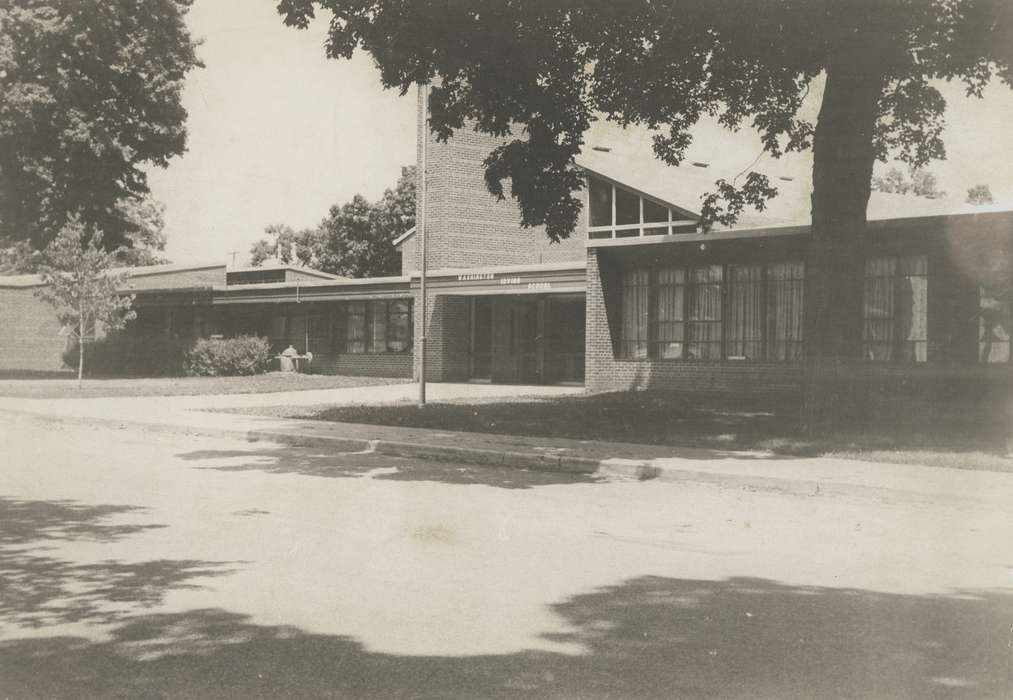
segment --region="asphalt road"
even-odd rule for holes
[[[0,698],[244,698],[256,697],[469,698],[1013,698],[1013,518],[1001,502],[939,502],[900,495],[804,495],[687,483],[596,481],[583,477],[414,461],[363,454],[339,455],[281,445],[53,424],[1,417],[4,459],[0,473]]]

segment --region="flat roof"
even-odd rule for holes
[[[131,267],[120,267],[111,269],[110,274],[118,274],[129,273],[131,277],[144,277],[190,271],[220,268],[227,269],[226,263],[200,263],[190,264],[168,263],[159,265]],[[20,275],[0,276],[0,287],[26,287],[43,286],[39,274],[22,274]]]

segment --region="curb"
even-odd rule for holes
[[[891,496],[895,498],[922,500],[943,496],[892,487],[753,474],[717,472],[658,465],[647,460],[613,458],[602,460],[555,453],[536,453],[442,445],[429,445],[395,440],[319,435],[263,429],[246,429],[153,422],[115,417],[46,414],[0,407],[0,414],[20,416],[43,422],[83,425],[100,425],[141,428],[161,433],[242,439],[250,442],[267,441],[294,446],[329,448],[342,452],[378,453],[383,455],[542,471],[593,475],[612,480],[708,483],[727,488],[773,491],[807,497],[838,495],[869,497]],[[956,502],[975,502],[967,497],[949,496]]]
[[[382,439],[319,435],[263,429],[225,428],[135,420],[115,417],[46,414],[5,408],[0,408],[0,413],[25,417],[43,422],[82,425],[100,425],[143,428],[154,432],[211,437],[240,438],[250,442],[269,441],[293,446],[337,448],[340,452],[372,452],[390,456],[423,458],[438,461],[456,461],[477,465],[504,466],[541,471],[590,474],[597,473],[611,477],[643,479],[652,477],[643,475],[650,469],[639,463],[633,467],[601,469],[603,462],[594,459],[553,454],[533,454],[528,452],[462,447],[450,445],[432,445]]]

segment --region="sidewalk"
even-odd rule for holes
[[[809,496],[834,493],[857,495],[875,494],[962,501],[999,500],[1013,504],[1013,474],[877,463],[827,458],[794,458],[767,454],[609,442],[512,436],[290,419],[201,411],[200,407],[222,409],[238,399],[238,406],[291,404],[291,398],[306,406],[320,397],[279,397],[275,395],[236,395],[224,397],[177,397],[159,400],[153,407],[152,399],[0,400],[0,412],[32,415],[35,419],[121,425],[175,433],[233,437],[331,449],[336,452],[375,452],[383,454],[529,469],[597,474],[603,478],[706,482],[734,488],[770,489]],[[326,403],[388,402],[413,396],[414,385],[344,390],[300,393],[327,394]],[[434,400],[475,397],[475,385],[444,384],[433,395]],[[509,391],[478,385],[480,395],[511,395]]]

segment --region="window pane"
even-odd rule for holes
[[[1010,361],[1010,333],[1013,328],[1011,309],[1011,290],[981,287],[979,291],[979,361],[986,363],[1005,363]]]
[[[656,203],[645,198],[643,203],[644,219],[644,223],[664,223],[668,221],[668,209]]]
[[[649,313],[648,306],[649,290],[648,286],[649,276],[648,270],[629,270],[624,274],[623,287],[620,352],[623,357],[638,359],[645,359],[648,354],[648,325]]]
[[[730,359],[762,359],[762,329],[761,325],[762,303],[762,265],[732,265],[728,267],[729,301],[728,317],[726,321],[726,356]]]
[[[403,352],[409,350],[411,343],[411,317],[410,312],[411,306],[409,301],[391,301],[388,307],[387,340],[387,352]]]
[[[370,338],[369,351],[373,353],[381,353],[386,351],[387,301],[370,301]]]
[[[897,291],[898,298],[896,304],[898,312],[900,348],[900,358],[906,361],[925,362],[927,358],[927,260],[925,256],[900,259],[900,271],[902,275]]]
[[[655,316],[656,320],[655,356],[662,359],[675,359],[683,357],[685,328],[684,317],[685,271],[681,268],[660,268],[658,272]]]
[[[768,265],[767,271],[767,360],[793,361],[802,359],[803,349],[803,315],[804,267],[801,261]]]
[[[364,353],[366,349],[366,302],[349,302],[346,309],[345,353]]]
[[[608,226],[612,225],[612,185],[592,177],[589,177],[589,206],[590,226]]]
[[[874,258],[866,261],[865,272],[863,310],[863,331],[864,357],[869,360],[892,360],[895,342],[894,334],[896,321],[894,290],[896,284],[896,258]]]
[[[688,342],[685,357],[695,359],[719,359],[721,348],[721,289],[722,267],[717,265],[691,269],[689,276],[688,295],[688,319],[687,328]]]
[[[863,332],[864,356],[870,360],[890,360],[899,359],[911,362],[925,362],[927,358],[928,261],[926,256],[872,258],[866,261],[863,315]]]
[[[640,200],[639,196],[635,194],[617,187],[616,190],[616,225],[623,225],[640,223]]]

